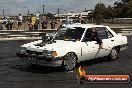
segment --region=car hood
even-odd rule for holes
[[[59,50],[57,49],[61,48],[65,46],[69,46],[67,45],[72,44],[75,42],[73,41],[58,40],[54,40],[57,41],[51,44],[46,44],[43,46],[38,46],[37,44],[41,43],[42,41],[43,40],[39,41],[41,40],[34,42],[23,45],[22,47],[27,47],[28,50],[32,50],[36,51],[40,50],[38,51],[49,50]]]
[[[52,50],[61,48],[65,46],[73,43],[73,41],[68,41],[60,40],[56,40],[56,42],[51,44],[47,44],[44,46],[42,47],[47,50]]]

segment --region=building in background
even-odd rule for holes
[[[60,15],[56,14],[54,15],[56,19],[60,20],[61,19],[66,19],[64,18],[68,17],[68,19],[76,19],[76,18],[81,16],[81,18],[86,19],[88,16],[90,12],[91,14],[92,10],[87,10],[89,11],[77,12],[73,12],[62,14],[58,14]]]

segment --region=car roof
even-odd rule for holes
[[[86,28],[99,27],[107,27],[102,25],[89,24],[72,24],[67,26],[69,27],[67,28],[79,27]]]

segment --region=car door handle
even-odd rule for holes
[[[113,42],[115,40],[110,40]]]

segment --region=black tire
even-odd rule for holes
[[[118,50],[115,48],[114,47],[111,51],[111,53],[109,55],[109,59],[113,61],[118,59]]]
[[[67,71],[73,70],[75,67],[77,63],[77,55],[76,57],[75,53],[67,53],[64,58],[63,60],[62,67]]]

